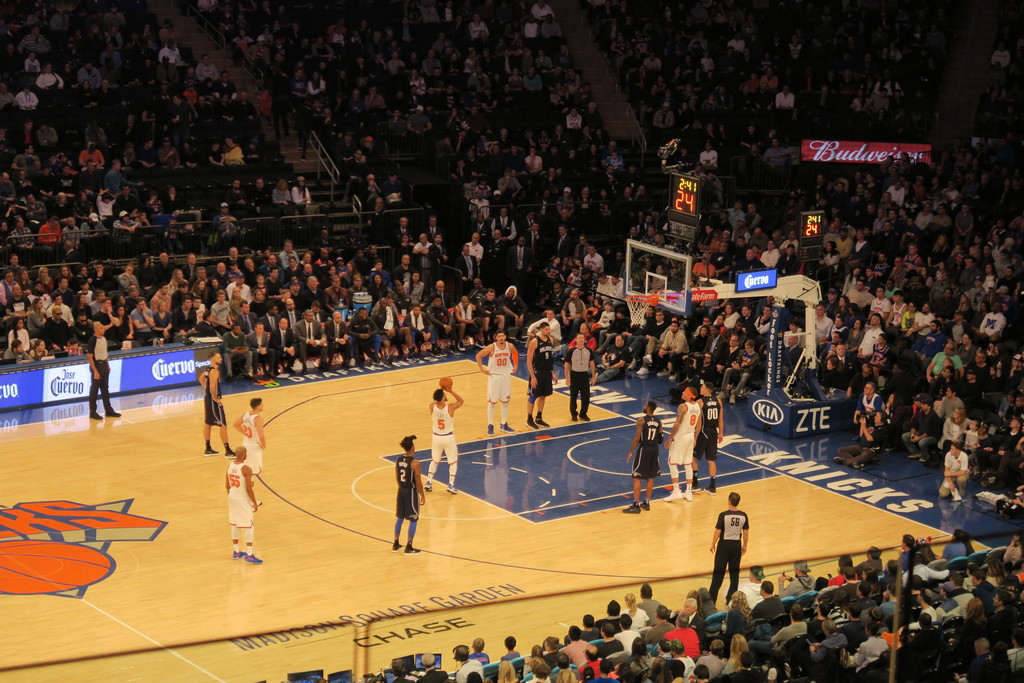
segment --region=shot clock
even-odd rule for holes
[[[700,218],[700,201],[702,185],[702,179],[696,176],[673,172],[669,174],[670,183],[668,208],[666,214],[669,230],[681,238],[689,240],[695,238]]]
[[[802,261],[812,261],[820,258],[822,251],[825,228],[825,219],[823,211],[814,211],[800,213],[799,234],[799,241],[800,257]]]

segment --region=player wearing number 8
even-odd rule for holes
[[[250,409],[233,423],[234,428],[243,435],[243,445],[248,453],[247,463],[255,477],[262,473],[263,453],[266,446],[262,413],[264,406],[261,398],[252,398],[250,402]]]

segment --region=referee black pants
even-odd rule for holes
[[[110,370],[108,361],[104,360],[94,360],[96,368],[99,375],[99,379],[93,377],[90,385],[89,402],[89,407],[90,413],[97,413],[97,398],[101,392],[104,406],[106,412],[114,412],[110,400],[108,383]]]
[[[740,540],[720,540],[715,554],[713,574],[709,590],[712,601],[717,603],[718,594],[725,577],[725,571],[729,571],[730,585],[726,597],[726,603],[730,599],[733,593],[738,589],[740,573],[740,564],[742,553],[742,545]]]
[[[570,371],[570,413],[573,418],[579,415],[587,416],[590,399],[590,382],[591,374],[587,372]],[[577,413],[577,399],[579,399],[580,407],[579,413]]]

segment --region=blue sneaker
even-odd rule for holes
[[[424,483],[424,488],[426,492],[431,492],[433,487],[432,486],[432,482],[428,480],[428,481]]]
[[[494,431],[494,426],[492,425],[488,425],[487,430],[487,435],[489,436],[493,436],[495,432]]]
[[[244,559],[247,563],[254,564],[262,564],[264,561],[251,554],[245,554]]]
[[[499,426],[500,431],[507,433],[516,433],[516,431],[510,427],[507,423],[504,423]]]
[[[234,560],[241,559],[244,557],[245,553],[240,551],[234,551],[232,557]]]

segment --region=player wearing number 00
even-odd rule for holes
[[[459,493],[455,486],[455,480],[458,467],[458,455],[457,442],[454,432],[454,415],[456,410],[464,404],[463,400],[451,387],[447,390],[440,388],[433,392],[433,399],[428,408],[431,415],[433,437],[431,445],[431,461],[428,472],[425,488],[426,492],[432,491],[433,479],[443,454],[448,464],[449,483],[448,492],[452,494]],[[449,401],[449,394],[454,401]]]
[[[672,483],[672,491],[665,501],[684,499],[690,502],[693,498],[691,473],[696,435],[702,428],[702,411],[697,399],[699,391],[690,386],[683,391],[684,401],[679,407],[675,423],[665,445],[669,452],[669,466]],[[679,489],[679,469],[681,465],[685,483],[685,492]]]
[[[512,344],[508,343],[504,331],[497,331],[494,337],[494,342],[481,350],[475,358],[480,371],[488,377],[488,436],[494,435],[494,412],[495,404],[501,404],[501,416],[500,431],[508,433],[516,433],[508,424],[509,404],[511,393],[511,376],[518,367],[518,352]],[[487,367],[482,363],[487,357]]]
[[[645,403],[643,411],[645,415],[637,420],[635,433],[626,462],[631,461],[635,453],[636,458],[633,462],[632,476],[633,482],[633,503],[622,511],[625,513],[637,514],[644,510],[650,510],[649,500],[652,496],[654,479],[660,475],[659,462],[659,447],[663,439],[662,421],[654,415],[656,404],[650,400]],[[646,480],[646,494],[641,500],[641,488],[642,480]]]
[[[693,491],[701,491],[698,479],[698,464],[700,459],[706,458],[708,462],[708,468],[710,481],[706,492],[712,495],[716,495],[717,458],[718,448],[724,437],[724,407],[715,394],[713,385],[709,382],[703,382],[700,388],[701,400],[699,401],[702,411],[701,429],[697,435],[695,446],[692,479]]]
[[[229,522],[232,528],[233,559],[243,559],[250,564],[262,564],[262,560],[255,556],[253,552],[254,528],[254,516],[259,507],[253,490],[252,471],[246,461],[246,449],[242,445],[235,453],[235,461],[228,466],[225,481],[228,500]],[[244,553],[239,550],[239,537],[241,528],[246,530],[246,549]]]

